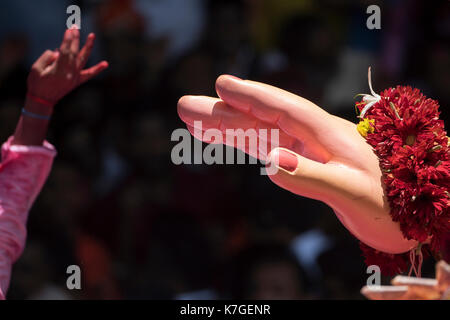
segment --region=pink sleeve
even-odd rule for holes
[[[43,146],[33,146],[11,145],[12,137],[2,145],[2,161],[0,164],[0,299],[4,299],[9,285],[12,264],[19,258],[24,248],[26,237],[26,224],[29,210],[40,191],[48,176],[56,153],[55,148],[47,142],[44,142]]]

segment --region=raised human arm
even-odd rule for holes
[[[46,51],[34,64],[28,78],[28,92],[22,114],[14,134],[2,147],[2,161],[0,165],[0,298],[4,300],[9,284],[12,264],[20,257],[24,247],[26,238],[26,224],[29,210],[47,179],[56,153],[54,147],[45,141],[49,121],[56,103],[76,87],[99,73],[108,66],[106,62],[102,62],[88,69],[83,69],[91,52],[95,36],[90,34],[84,47],[79,51],[79,30],[71,29],[66,31],[59,51]]]

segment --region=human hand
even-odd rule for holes
[[[201,96],[185,96],[178,101],[178,112],[180,117],[187,125],[190,131],[194,134],[194,121],[202,121],[202,130],[213,128],[219,129],[226,138],[226,129],[279,129],[279,147],[272,149],[265,160],[276,164],[279,170],[268,177],[276,184],[296,194],[325,202],[334,210],[338,218],[351,233],[364,243],[378,250],[389,253],[400,253],[405,252],[417,246],[415,241],[406,240],[403,236],[398,223],[392,221],[389,205],[384,192],[379,161],[370,146],[358,132],[355,124],[330,114],[308,100],[274,87],[253,81],[243,80],[230,76],[220,76],[216,83],[216,92],[221,99]],[[232,145],[258,158],[265,158],[256,151],[241,145]],[[202,135],[196,137],[210,143]],[[260,143],[266,143],[261,136]]]
[[[55,104],[66,95],[81,84],[87,81],[101,72],[108,67],[108,63],[103,61],[90,68],[84,69],[94,44],[95,36],[93,33],[89,34],[86,43],[80,51],[80,34],[78,29],[74,28],[66,30],[62,43],[58,51],[47,50],[42,55],[33,65],[27,81],[28,87],[28,94],[39,101],[44,100],[45,104],[51,106]]]
[[[83,48],[79,51],[80,39],[80,35],[78,29],[69,29],[65,32],[63,41],[58,51],[53,51],[47,50],[42,55],[33,65],[27,80],[28,84],[28,92],[25,102],[24,109],[28,116],[22,116],[16,128],[12,144],[23,145],[41,145],[46,135],[48,127],[48,121],[53,112],[54,105],[62,98],[75,88],[98,74],[108,67],[108,63],[105,61],[101,62],[94,66],[83,70],[89,57],[94,44],[95,35],[90,33]]]

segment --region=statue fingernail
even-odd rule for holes
[[[278,158],[279,163],[279,167],[280,167],[285,170],[292,173],[293,172],[297,169],[298,163],[298,159],[296,155],[284,149],[280,149],[278,150],[278,154],[279,160]]]

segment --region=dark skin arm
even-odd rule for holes
[[[108,63],[103,61],[90,68],[84,69],[93,47],[95,36],[93,33],[89,34],[86,43],[80,51],[80,32],[76,29],[68,29],[65,33],[62,43],[58,51],[47,50],[41,56],[32,66],[27,82],[28,92],[24,107],[26,111],[37,115],[50,117],[53,113],[54,107],[58,101],[78,86],[92,78],[100,73],[108,67]],[[33,145],[38,146],[42,145],[47,133],[49,123],[49,119],[40,119],[22,114],[17,125],[12,142],[13,145]]]

